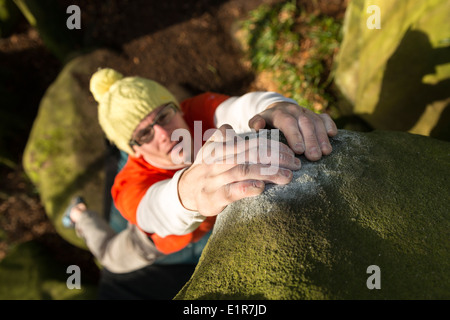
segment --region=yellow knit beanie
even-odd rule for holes
[[[124,78],[123,75],[112,69],[106,68],[100,70],[93,74],[90,81],[90,89],[95,99],[98,103],[98,116],[99,122],[108,139],[114,143],[118,148],[134,156],[134,150],[129,146],[129,142],[135,129],[144,118],[151,112],[158,107],[169,102],[174,102],[179,108],[179,104],[176,99],[166,88],[154,81],[139,77],[128,77]]]

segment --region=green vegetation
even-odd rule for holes
[[[270,77],[275,83],[279,92],[298,101],[302,105],[318,112],[323,112],[329,108],[334,99],[328,92],[329,87],[332,81],[332,76],[330,72],[333,59],[341,40],[340,34],[342,23],[331,17],[310,15],[305,13],[294,1],[290,1],[272,6],[264,5],[250,12],[249,19],[242,23],[243,41],[252,67],[257,73],[270,72]]]

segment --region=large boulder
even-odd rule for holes
[[[449,22],[450,2],[445,0],[413,0],[409,1],[397,0],[355,0],[350,2],[347,9],[343,31],[343,40],[336,62],[335,82],[346,103],[341,103],[341,109],[344,115],[358,115],[376,129],[405,131],[450,140],[450,27]],[[377,11],[370,11],[371,4],[379,7],[380,29],[373,28]]]
[[[235,202],[218,215],[215,227],[192,277],[175,298],[180,299],[444,299],[450,298],[450,182],[450,143],[428,137],[406,133],[378,131],[363,133],[341,130],[332,141],[333,153],[317,162],[308,162],[302,156],[302,168],[294,173],[293,181],[285,186],[268,186],[263,194]]]
[[[97,104],[89,90],[89,81],[92,74],[100,67],[114,65],[118,58],[113,54],[105,50],[98,50],[88,54],[80,56],[72,60],[65,66],[56,79],[47,90],[41,101],[38,114],[32,129],[24,152],[23,163],[26,174],[37,188],[47,214],[55,226],[58,233],[69,242],[82,248],[86,248],[83,240],[77,237],[73,229],[65,229],[61,222],[61,218],[72,197],[76,195],[83,196],[91,209],[101,214],[105,213],[105,173],[106,145],[104,135],[98,122],[97,111]]]

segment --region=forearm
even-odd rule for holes
[[[139,227],[147,233],[155,233],[162,237],[170,235],[180,235],[187,234],[195,230],[205,218],[197,212],[188,210],[183,207],[178,196],[178,181],[183,170],[179,170],[173,178],[161,181],[151,186],[141,200],[137,210],[137,222]]]
[[[277,102],[289,102],[297,105],[297,101],[287,98],[280,94],[273,92],[251,92],[239,97],[231,97],[219,105],[215,112],[215,116],[214,121],[217,128],[224,124],[228,124],[232,126],[237,133],[249,132],[250,128],[247,122],[255,115],[263,111],[269,106]]]

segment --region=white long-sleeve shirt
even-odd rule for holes
[[[148,190],[140,202],[137,211],[137,222],[140,228],[149,233],[155,233],[162,237],[169,235],[182,235],[187,234],[195,230],[206,218],[197,212],[188,210],[183,207],[178,196],[178,183],[181,173],[187,168],[177,171],[172,178],[155,183]],[[261,112],[274,103],[279,102],[289,102],[297,105],[297,102],[274,92],[252,92],[239,97],[231,97],[219,105],[215,111],[214,120],[216,128],[224,124],[230,124],[237,133],[242,133],[251,131],[248,122],[253,116]]]

